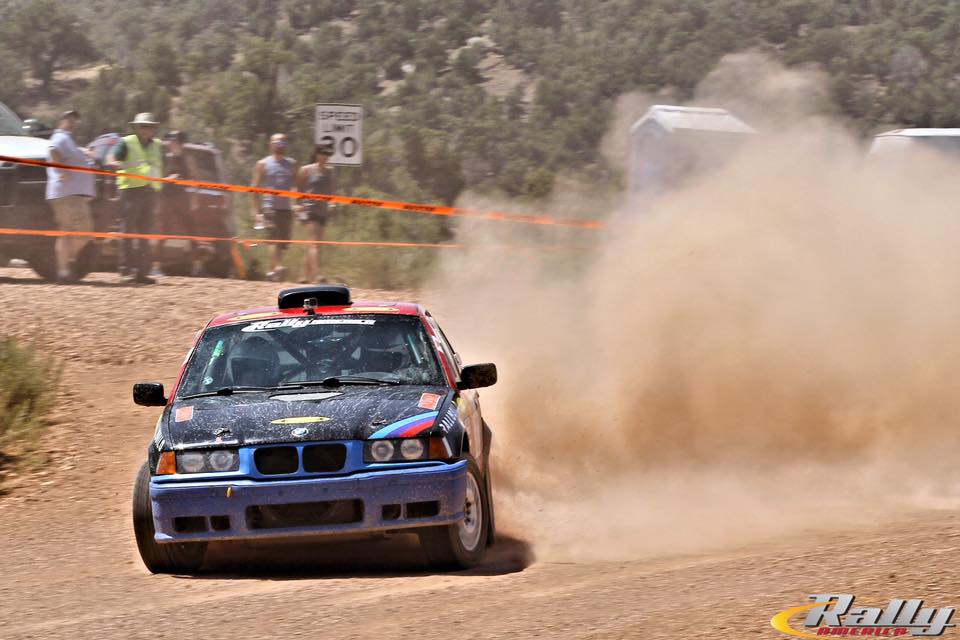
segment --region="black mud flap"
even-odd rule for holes
[[[487,546],[493,546],[495,539],[495,519],[494,500],[490,464],[490,453],[493,435],[491,430],[485,421],[483,423],[483,433],[484,441],[483,448],[484,470],[484,481],[486,485],[486,489],[489,527],[488,526]]]

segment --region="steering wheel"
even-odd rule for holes
[[[327,359],[327,360],[304,364],[295,365],[293,368],[285,371],[283,377],[283,383],[294,383],[298,381],[294,379],[302,374],[305,380],[318,380],[329,376],[332,369],[333,359]]]

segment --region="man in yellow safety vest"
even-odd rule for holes
[[[155,137],[158,129],[158,123],[151,113],[139,113],[130,123],[135,133],[123,137],[110,152],[107,163],[120,174],[116,181],[120,200],[122,227],[122,232],[147,234],[153,232],[155,205],[158,193],[162,188],[162,183],[142,180],[136,176],[163,177],[163,158],[162,143]],[[156,281],[148,275],[151,265],[150,241],[146,239],[123,239],[119,256],[119,271],[126,281],[141,284],[152,284]]]

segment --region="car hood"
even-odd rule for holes
[[[25,136],[20,136],[0,135],[0,155],[30,159],[37,159],[42,160],[47,157],[47,151],[50,143],[47,139]]]
[[[330,389],[319,387],[283,393],[239,393],[229,396],[216,396],[176,401],[166,409],[161,424],[165,426],[161,434],[168,448],[222,445],[247,445],[309,441],[365,439],[376,433],[383,434],[393,424],[412,418],[436,424],[438,412],[443,410],[454,393],[447,388],[436,386],[379,386],[373,387],[346,386]]]

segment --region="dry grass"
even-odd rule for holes
[[[61,365],[54,360],[39,354],[34,344],[22,344],[12,337],[0,338],[0,461],[18,452],[29,451],[45,426],[45,417],[52,405],[61,375]]]

